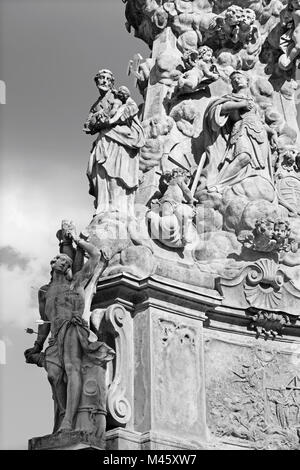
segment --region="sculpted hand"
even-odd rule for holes
[[[124,121],[130,118],[131,114],[130,113],[130,109],[127,107],[126,107],[123,112],[121,119],[123,121]]]
[[[39,345],[35,344],[34,347],[27,349],[24,353],[25,358],[27,363],[36,363],[36,361],[34,355],[38,354],[40,353],[42,349]]]
[[[82,318],[82,314],[81,313],[79,314],[80,313],[73,315],[72,320],[71,318],[71,323],[76,326],[76,325],[80,326],[82,325],[84,326],[88,326],[88,323]]]
[[[57,239],[61,242],[68,242],[70,237],[68,232],[70,227],[73,222],[67,220],[63,220],[61,225],[61,229],[59,230],[58,231],[56,235]]]
[[[249,111],[253,109],[254,105],[253,101],[251,100],[246,100],[242,102],[243,104],[242,108],[246,110],[247,111]]]
[[[70,238],[76,242],[77,241],[79,237],[77,235],[76,228],[73,222],[71,221],[65,225],[64,230],[66,234],[67,237]]]

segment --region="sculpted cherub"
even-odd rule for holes
[[[285,33],[284,38],[286,40],[290,37],[289,45],[288,45],[284,54],[280,56],[279,60],[279,64],[280,68],[284,70],[288,70],[293,64],[295,60],[299,57],[300,53],[300,0],[289,0],[287,7],[281,13],[281,23],[283,27],[285,26],[288,31]]]
[[[188,186],[190,181],[190,176],[187,171],[179,168],[177,168],[172,170],[172,173],[167,173],[163,176],[168,187],[163,196],[159,201],[160,205],[160,212],[162,216],[169,215],[174,212],[174,210],[178,204],[184,203],[188,203],[189,205],[193,205],[194,199],[190,190]]]
[[[277,249],[279,250],[283,250],[287,252],[291,250],[294,246],[294,242],[291,238],[291,229],[288,221],[284,220],[277,220],[274,225],[274,238],[276,241]]]
[[[236,5],[231,5],[225,12],[222,22],[222,31],[226,39],[230,39],[233,43],[237,43],[239,41],[239,37],[240,23],[242,19],[243,15],[243,8]]]
[[[108,114],[102,109],[95,113],[94,113],[89,122],[89,125],[96,127],[105,127],[105,125],[111,125],[116,123],[119,121],[123,123],[125,122],[129,115],[127,111],[129,107],[134,113],[130,115],[134,115],[138,113],[138,109],[136,104],[131,98],[130,92],[128,88],[124,86],[120,86],[118,90],[114,90],[113,94],[114,98],[112,102],[112,107]]]
[[[256,221],[255,227],[252,234],[248,235],[243,242],[244,246],[255,251],[264,252],[270,252],[274,250],[276,246],[276,241],[274,238],[274,230],[275,222],[273,219],[263,218]]]
[[[255,23],[256,17],[255,13],[252,9],[248,8],[247,8],[243,10],[243,11],[241,19],[239,26],[238,37],[238,41],[242,43],[242,44],[246,44],[255,40],[258,34],[258,30],[254,23]]]
[[[206,86],[212,82],[218,80],[219,74],[214,64],[213,57],[213,51],[210,47],[206,46],[201,46],[198,51],[198,55],[195,50],[194,52],[198,58],[195,61],[194,67],[186,72],[179,78],[178,83],[178,88],[182,93],[194,92],[202,87]]]
[[[245,247],[255,251],[267,253],[270,252],[288,252],[292,251],[294,253],[298,250],[298,245],[291,236],[291,230],[289,222],[287,220],[279,219],[274,220],[273,218],[264,218],[257,220],[253,233],[247,236],[244,240],[240,239]]]
[[[175,214],[181,227],[182,235],[182,239],[184,243],[188,243],[190,240],[190,227],[192,222],[191,217],[191,209],[195,200],[188,186],[190,182],[191,177],[187,171],[179,168],[174,168],[171,173],[165,173],[164,178],[165,182],[168,186],[162,198],[158,202],[160,207],[159,212],[161,217],[171,216],[171,215]],[[184,207],[188,205],[190,207]]]
[[[281,151],[275,168],[275,180],[278,196],[278,201],[280,205],[289,211],[289,217],[295,217],[300,215],[299,203],[300,197],[300,149],[294,146],[289,146]]]
[[[126,115],[125,111],[127,106],[137,106],[131,98],[130,92],[128,88],[124,86],[120,86],[116,93],[116,97],[112,108],[110,114],[109,124],[113,124],[120,120],[123,123],[126,119]]]

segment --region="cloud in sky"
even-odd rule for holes
[[[23,328],[36,326],[33,321],[38,317],[37,289],[49,281],[49,261],[57,252],[58,246],[55,234],[62,219],[72,219],[80,232],[90,222],[93,212],[93,200],[88,194],[88,184],[85,173],[92,140],[81,131],[90,107],[98,96],[93,77],[99,68],[110,68],[115,74],[118,85],[127,85],[138,102],[142,99],[133,86],[133,79],[126,74],[128,62],[137,51],[147,58],[149,54],[148,47],[125,30],[124,4],[119,0],[21,0],[0,0],[1,41],[1,78],[7,85],[6,105],[0,105],[0,252],[2,259],[0,270],[0,317],[3,328],[0,338],[6,344],[7,364],[0,367],[0,412],[1,416],[0,447],[7,449],[26,448],[28,437],[49,434],[52,421],[52,406],[51,393],[43,370],[24,364],[23,350],[32,346],[34,337],[25,334]],[[20,401],[20,383],[23,384],[22,395],[24,399]],[[6,337],[12,338],[13,344],[10,348]]]
[[[99,68],[111,68],[116,75],[117,83],[128,86],[137,100],[142,100],[126,72],[128,62],[137,51],[145,57],[149,55],[148,47],[128,33],[125,28],[124,4],[117,0],[86,1],[62,0],[58,2],[29,0],[18,2],[10,0],[1,0],[1,79],[5,81],[7,90],[6,104],[0,107],[1,126],[0,133],[1,150],[0,171],[1,180],[0,197],[0,255],[2,259],[0,267],[0,318],[7,323],[11,322],[23,326],[37,317],[37,288],[49,281],[49,261],[57,253],[58,247],[55,235],[62,219],[72,219],[80,232],[90,223],[93,212],[93,200],[88,194],[88,185],[85,173],[92,141],[81,131],[90,107],[98,95],[93,79],[94,75]]]
[[[53,249],[45,232],[49,223],[45,223],[42,207],[43,202],[33,194],[23,192],[21,187],[7,188],[2,194],[0,249],[0,317],[3,322],[18,325],[23,327],[38,317],[38,308],[34,301],[37,291],[33,291],[32,286],[37,287],[43,282],[42,278],[45,274],[47,261],[47,254]],[[42,257],[44,252],[46,254],[46,258]]]
[[[74,196],[74,208],[70,209],[68,198],[65,198],[66,202],[62,202],[61,193],[54,191],[50,199],[42,184],[36,184],[30,187],[23,181],[16,181],[16,185],[5,184],[2,188],[0,219],[1,226],[0,241],[0,320],[5,323],[13,324],[20,327],[30,326],[39,315],[37,298],[38,288],[49,281],[50,260],[58,251],[58,242],[55,236],[62,219],[70,217],[78,224],[78,228],[82,230],[82,225],[89,223],[89,215],[84,204]]]
[[[30,262],[29,258],[24,256],[13,248],[14,247],[8,246],[3,246],[5,247],[0,247],[0,267],[1,265],[5,265],[9,268],[7,269],[12,269],[18,266],[19,267],[24,270],[28,266],[29,260]]]

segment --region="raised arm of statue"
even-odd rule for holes
[[[77,246],[82,253],[87,253],[88,259],[74,275],[73,281],[72,283],[73,287],[80,287],[84,288],[93,275],[95,270],[101,259],[103,255],[101,251],[92,244],[84,240],[84,239],[77,235],[75,227],[73,223],[69,221],[68,225],[65,225],[66,234]]]
[[[236,101],[228,101],[223,104],[221,110],[221,115],[226,115],[233,111],[243,109],[247,111],[249,111],[253,108],[254,104],[252,100],[250,100],[244,99],[246,100]]]
[[[73,262],[75,255],[75,251],[72,243],[72,239],[70,238],[68,234],[68,230],[73,223],[69,221],[65,220],[63,220],[61,225],[61,229],[57,232],[56,236],[59,241],[59,247],[60,253],[68,255],[72,260]]]

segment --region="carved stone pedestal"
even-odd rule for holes
[[[107,335],[104,339],[109,344],[109,336],[113,331],[117,349],[115,369],[112,374],[115,378],[108,390],[108,424],[111,416],[111,428],[107,433],[107,449],[201,449],[208,436],[206,422],[203,344],[203,323],[206,319],[205,307],[199,308],[201,294],[187,289],[184,285],[165,283],[164,278],[154,277],[140,282],[125,274],[101,280],[93,303],[95,315],[104,310],[111,299],[115,299],[115,303],[107,308],[105,316]],[[122,360],[122,368],[118,362]],[[118,387],[113,386],[117,381]]]
[[[156,276],[143,280],[137,280],[125,274],[100,280],[94,302],[94,316],[100,313],[106,322],[102,324],[106,343],[112,345],[113,339],[116,350],[116,362],[110,372],[112,381],[108,391],[108,426],[106,436],[106,448],[110,450],[182,450],[209,449],[232,450],[267,449],[298,449],[300,397],[299,361],[300,357],[299,334],[299,323],[286,325],[283,336],[259,336],[253,326],[253,320],[247,309],[224,306],[225,301],[216,290],[199,288]]]

